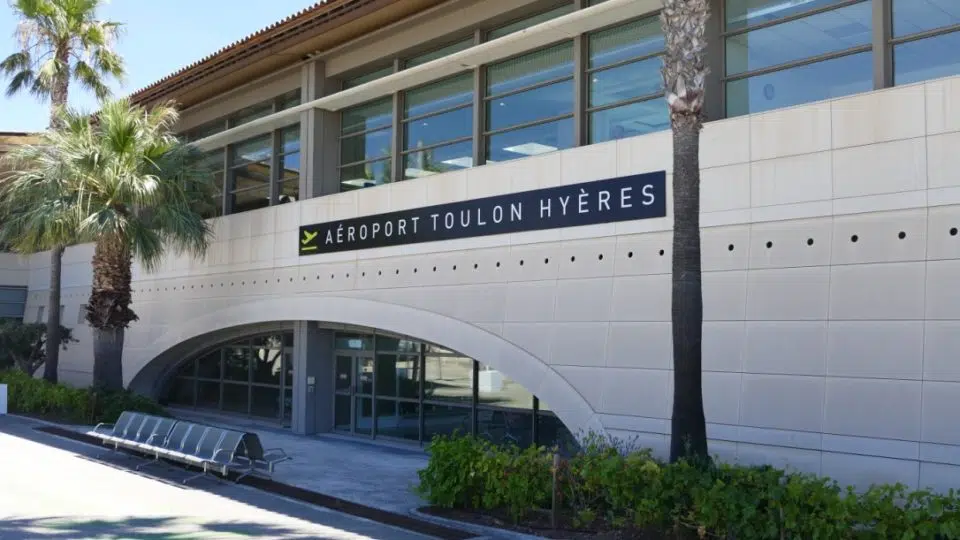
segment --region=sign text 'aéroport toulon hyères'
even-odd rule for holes
[[[299,255],[318,254],[483,236],[662,217],[666,216],[666,172],[660,171],[611,179],[507,194],[310,225],[300,226]]]

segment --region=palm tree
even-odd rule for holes
[[[57,128],[46,132],[40,145],[20,147],[12,154],[22,168],[13,174],[1,194],[0,213],[9,217],[10,229],[22,232],[25,241],[49,228],[52,223],[76,228],[77,241],[94,241],[93,285],[85,316],[94,332],[94,385],[111,391],[123,388],[122,355],[125,329],[138,318],[131,308],[131,264],[135,257],[148,272],[157,269],[168,247],[177,253],[203,257],[213,233],[211,227],[202,217],[203,204],[211,204],[213,193],[212,175],[196,165],[203,157],[178,139],[173,130],[179,115],[171,104],[159,105],[148,111],[124,99],[105,103],[95,118],[68,109],[58,113]]]
[[[704,88],[707,71],[704,60],[705,41],[704,34],[709,15],[708,0],[664,0],[661,21],[666,43],[666,50],[662,70],[673,135],[673,201],[674,227],[672,273],[672,316],[674,387],[670,461],[682,459],[703,462],[709,460],[702,395],[702,329],[703,313],[699,217],[700,199],[699,135],[703,123]]]
[[[105,80],[110,77],[120,79],[124,76],[123,59],[112,50],[112,45],[118,35],[119,23],[98,20],[95,15],[104,0],[12,0],[11,7],[20,20],[17,33],[20,49],[0,62],[0,73],[11,79],[5,93],[9,96],[24,91],[51,102],[50,117],[51,127],[57,118],[57,110],[67,105],[70,82],[75,81],[102,100],[108,97],[110,92]],[[66,245],[73,244],[71,236],[55,234],[36,237],[53,242],[34,244],[16,242],[25,254],[51,250],[51,269],[48,305],[46,355],[44,378],[52,382],[57,382],[60,338],[60,309],[62,256]]]

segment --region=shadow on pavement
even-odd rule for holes
[[[407,539],[439,538],[445,540],[463,540],[475,538],[475,534],[442,526],[415,518],[353,503],[262,478],[248,477],[240,484],[211,477],[198,478],[185,487],[181,480],[194,475],[195,471],[161,461],[153,463],[141,471],[134,470],[136,466],[147,461],[144,457],[124,451],[109,451],[106,447],[90,444],[88,435],[24,418],[7,416],[0,418],[0,432],[71,453],[80,458],[185,490],[199,490],[275,513],[370,538],[384,538],[384,527],[393,528],[390,538]],[[134,518],[122,520],[85,519],[74,516],[24,520],[9,519],[0,521],[0,539],[94,537],[99,538],[178,539],[210,538],[215,531],[224,537],[285,538],[309,538],[280,527],[273,527],[260,523],[231,522],[199,523],[205,532],[178,534],[150,532],[164,522],[171,527],[176,517]]]

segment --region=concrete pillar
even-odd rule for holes
[[[333,426],[334,376],[333,331],[319,328],[315,322],[299,321],[295,324],[294,337],[294,372],[293,405],[291,424],[294,433],[306,435],[331,431]]]
[[[300,192],[301,200],[339,192],[339,181],[338,177],[340,113],[314,109],[301,112],[301,167]],[[301,101],[306,102],[337,92],[340,87],[340,81],[325,77],[325,63],[320,61],[306,63],[301,69]]]

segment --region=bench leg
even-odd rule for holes
[[[209,476],[208,472],[205,468],[199,473],[191,476],[183,480],[182,483],[185,485],[189,483],[189,482],[202,477]]]
[[[135,470],[139,471],[146,467],[159,463],[159,456],[156,456],[152,459],[146,460],[146,461],[135,466]]]

